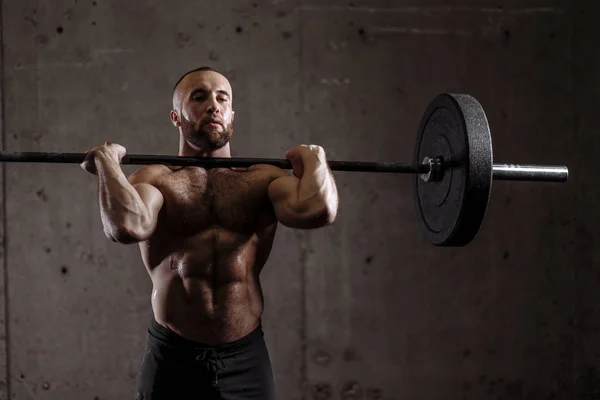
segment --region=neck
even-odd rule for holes
[[[230,144],[228,143],[220,149],[214,150],[208,150],[197,147],[192,145],[185,140],[181,134],[180,138],[178,156],[185,157],[208,157],[227,158],[231,158]]]

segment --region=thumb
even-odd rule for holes
[[[297,153],[294,148],[293,148],[286,151],[285,156],[287,160],[293,161],[296,157],[297,159]]]
[[[294,175],[299,178],[302,177],[304,168],[303,161],[302,163],[302,158],[298,156],[297,152],[292,151],[287,153],[286,154],[286,158],[291,162]]]

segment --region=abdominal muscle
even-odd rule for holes
[[[188,339],[209,344],[216,344],[234,341],[248,334],[258,326],[263,309],[263,300],[258,274],[263,265],[256,265],[256,255],[259,240],[254,236],[243,236],[215,227],[193,236],[184,238],[164,237],[141,246],[143,257],[153,283],[152,306],[157,322]],[[151,260],[156,255],[161,255],[161,262],[153,268]]]

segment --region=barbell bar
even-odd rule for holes
[[[415,174],[414,193],[415,203],[425,235],[432,244],[439,246],[464,246],[471,242],[481,227],[488,205],[493,180],[543,182],[566,182],[570,173],[565,165],[552,165],[493,163],[491,135],[486,115],[480,103],[472,95],[444,93],[439,95],[430,103],[421,119],[412,164],[356,161],[327,161],[331,170],[338,171]],[[257,164],[269,164],[285,169],[292,169],[291,161],[283,159],[253,158],[217,158],[138,154],[126,154],[120,162],[125,165],[142,165],[161,164],[177,166],[195,166],[207,168],[244,168]],[[87,153],[19,152],[0,151],[0,162],[55,163],[82,163]]]
[[[206,168],[246,168],[253,165],[260,164],[273,165],[283,169],[293,169],[290,161],[283,159],[259,158],[231,158],[189,157],[162,155],[138,154],[124,155],[121,164],[126,165],[142,165],[161,164],[177,166],[196,166]],[[509,164],[493,164],[493,180],[530,181],[566,182],[568,177],[568,167],[559,165],[531,165]],[[357,161],[327,161],[331,171],[391,173],[409,173],[423,175],[431,173],[434,167],[426,162],[420,164],[388,163]],[[80,164],[84,161],[86,153],[23,152],[0,151],[0,162],[53,163],[75,163]],[[458,166],[442,162],[439,168],[442,172],[446,169]]]

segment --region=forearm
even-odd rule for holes
[[[313,215],[320,218],[325,218],[328,222],[332,222],[337,213],[338,203],[338,196],[334,178],[327,164],[319,159],[314,158],[304,164],[304,170],[298,186],[297,207],[304,214]]]
[[[98,174],[99,194],[99,200],[100,210],[105,233],[108,237],[115,241],[123,242],[132,241],[137,232],[143,227],[148,218],[148,212],[139,194],[133,186],[129,183],[120,166],[113,160],[99,153],[96,157],[95,162]]]

